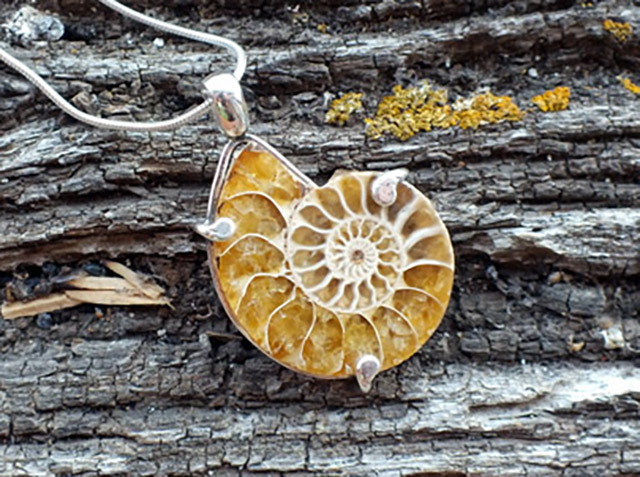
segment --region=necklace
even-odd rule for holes
[[[266,355],[294,371],[322,378],[343,378],[355,376],[363,392],[369,391],[378,372],[396,366],[414,354],[433,335],[445,312],[453,285],[454,255],[448,232],[428,198],[404,180],[409,172],[404,169],[381,172],[336,171],[326,185],[318,186],[264,140],[248,133],[249,117],[240,82],[247,64],[246,54],[238,44],[222,37],[173,25],[147,16],[112,0],[97,0],[121,14],[156,29],[229,50],[237,59],[233,73],[214,74],[204,79],[204,102],[171,119],[157,122],[118,121],[93,116],[75,108],[29,67],[0,48],[0,59],[28,79],[62,110],[93,127],[141,132],[172,130],[211,112],[221,131],[230,139],[221,154],[211,188],[206,219],[194,229],[208,241],[208,259],[216,291],[229,317],[244,336]]]

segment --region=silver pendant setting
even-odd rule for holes
[[[296,372],[326,379],[355,377],[362,391],[368,393],[377,374],[399,364],[414,354],[435,331],[445,312],[453,282],[454,258],[448,232],[429,201],[423,194],[404,180],[409,173],[406,169],[378,172],[337,171],[325,186],[318,186],[264,140],[247,133],[249,120],[240,85],[232,75],[223,74],[207,78],[205,87],[220,128],[231,140],[223,149],[212,184],[206,219],[194,229],[209,242],[209,260],[215,288],[228,315],[244,336],[269,357]]]

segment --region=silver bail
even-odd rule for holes
[[[232,74],[226,73],[208,76],[203,82],[205,95],[213,101],[212,107],[218,125],[221,131],[231,139],[235,139],[243,136],[247,131],[249,124],[249,119],[247,106],[243,96],[242,89],[237,79]]]

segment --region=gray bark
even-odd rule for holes
[[[439,331],[415,357],[378,377],[371,394],[363,396],[352,381],[322,381],[298,375],[276,365],[239,337],[223,313],[210,284],[203,243],[190,229],[204,214],[209,186],[224,139],[206,119],[171,133],[137,134],[92,130],[64,116],[21,77],[2,67],[0,75],[0,282],[29,297],[50,289],[54,277],[112,257],[153,275],[166,287],[176,309],[83,306],[36,319],[0,320],[0,475],[276,475],[287,474],[414,476],[514,475],[640,475],[640,279],[640,183],[640,100],[622,87],[616,77],[623,73],[640,83],[640,9],[626,1],[605,0],[588,9],[572,1],[394,1],[301,3],[297,10],[282,2],[171,1],[151,13],[187,26],[218,32],[247,46],[251,63],[244,81],[255,132],[266,138],[315,180],[323,181],[337,168],[409,167],[412,181],[434,200],[451,232],[458,260],[453,299]],[[161,35],[123,19],[88,0],[58,0],[34,5],[63,22],[66,35],[24,47],[11,31],[2,32],[14,52],[77,104],[106,116],[144,120],[169,116],[198,100],[198,79],[212,71],[223,71],[230,62],[223,53],[171,37],[159,48],[152,41]],[[462,96],[486,87],[527,107],[532,96],[561,84],[572,88],[571,108],[555,113],[530,112],[523,121],[465,131],[454,129],[419,134],[407,142],[366,140],[361,120],[340,129],[323,124],[327,93],[363,91],[368,112],[394,84],[427,78]],[[627,21],[635,27],[635,35],[623,45],[602,29],[605,17]],[[23,4],[10,0],[0,5],[0,17],[6,22]],[[321,21],[330,27],[327,35],[315,29]],[[129,2],[140,9],[156,2]]]

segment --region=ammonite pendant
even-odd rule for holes
[[[213,185],[207,222],[197,228],[210,242],[209,255],[215,286],[227,312],[240,331],[265,354],[290,369],[322,378],[342,378],[356,375],[362,389],[366,392],[378,372],[395,366],[412,356],[432,335],[443,317],[450,297],[454,271],[454,256],[448,232],[428,199],[414,187],[403,181],[406,171],[376,172],[337,171],[325,186],[317,186],[266,142],[242,132],[223,151]],[[243,112],[229,102],[228,88],[214,97],[226,112],[224,119],[233,123]],[[243,104],[234,90],[232,97],[238,106]]]

